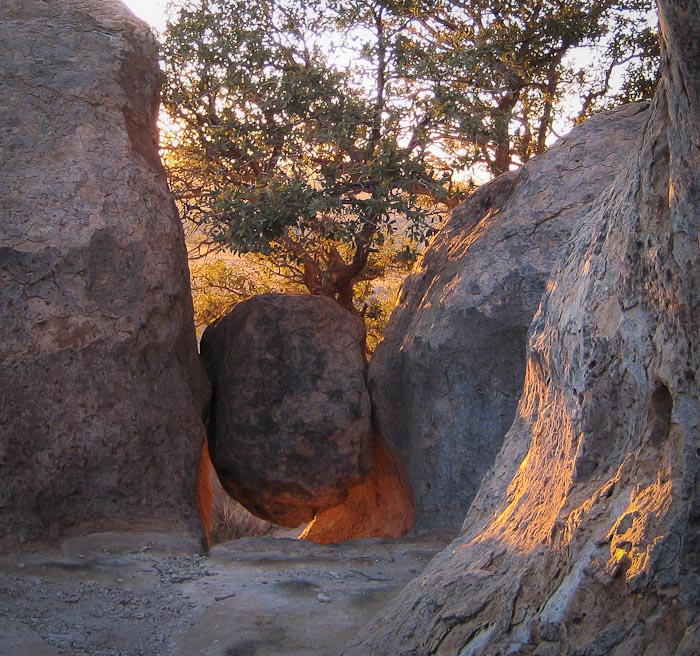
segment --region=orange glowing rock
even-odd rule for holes
[[[382,440],[375,437],[372,446],[373,467],[362,482],[351,489],[345,502],[338,506],[319,513],[301,534],[300,538],[324,544],[335,543],[356,538],[377,537],[395,538],[404,536],[413,526],[414,516],[414,505],[410,485],[397,457],[391,448]]]

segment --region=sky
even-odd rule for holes
[[[122,0],[132,11],[136,15],[154,27],[161,29],[165,26],[165,6],[168,0]]]

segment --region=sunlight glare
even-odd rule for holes
[[[152,27],[159,30],[164,29],[166,22],[166,5],[169,0],[122,0],[127,7],[137,16],[146,22]]]

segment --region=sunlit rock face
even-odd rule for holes
[[[0,536],[5,541],[36,540],[83,527],[197,526],[194,493],[198,454],[204,428],[201,421],[208,385],[197,358],[183,236],[158,156],[156,125],[159,81],[156,45],[148,29],[116,0],[5,0],[0,15],[0,194],[3,198],[0,225]]]
[[[294,527],[310,521],[316,513],[343,502],[350,488],[360,482],[371,466],[371,442],[370,401],[365,379],[366,362],[364,355],[365,330],[363,322],[329,298],[309,295],[295,296],[269,293],[238,304],[231,313],[205,331],[200,348],[213,384],[213,403],[209,429],[209,451],[221,483],[230,495],[258,517],[285,526]]]
[[[373,537],[393,538],[402,537],[408,533],[414,524],[414,511],[412,495],[409,483],[398,458],[392,449],[381,439],[375,437],[372,441],[372,468],[359,484],[352,488],[342,504],[318,513],[314,519],[301,534],[300,538],[324,544],[337,543],[348,540]]]
[[[598,116],[573,131],[545,154],[528,162],[521,170],[507,174],[480,188],[467,202],[457,208],[427,250],[418,267],[406,283],[385,335],[369,366],[370,387],[378,432],[395,448],[410,479],[416,503],[417,529],[452,528],[456,533],[486,471],[492,465],[515,414],[525,375],[527,331],[541,300],[550,271],[565,248],[572,232],[583,229],[590,209],[619,172],[646,119],[647,105],[632,105]]]
[[[695,1],[660,2],[664,69],[648,124],[610,191],[576,235],[534,321],[529,342],[525,388],[503,448],[474,501],[460,537],[343,653],[349,655],[506,654],[634,654],[691,656],[700,653],[700,394],[697,372],[700,368],[700,144],[700,18]]]

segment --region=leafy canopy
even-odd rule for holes
[[[170,179],[186,218],[199,226],[207,238],[238,253],[259,253],[270,257],[279,267],[298,267],[307,290],[332,296],[352,309],[354,286],[371,275],[368,264],[386,236],[398,231],[418,244],[430,237],[439,214],[459,202],[467,189],[458,172],[479,167],[497,175],[543,151],[563,115],[574,121],[616,100],[648,98],[654,85],[657,51],[648,17],[652,9],[650,0],[279,0],[182,0],[165,35],[162,53],[166,78],[163,102],[176,127],[166,141]],[[584,46],[596,55],[594,63],[575,58]],[[573,93],[581,98],[575,111],[565,107]]]

